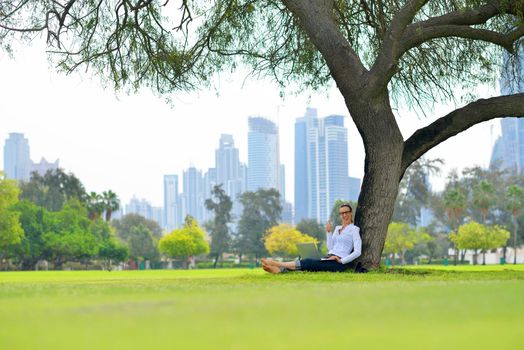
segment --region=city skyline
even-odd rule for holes
[[[232,134],[235,140],[241,162],[247,163],[247,118],[256,114],[274,120],[280,129],[280,162],[286,166],[286,199],[294,202],[294,122],[297,117],[303,116],[307,107],[317,107],[319,115],[344,114],[349,137],[349,176],[362,178],[364,162],[362,141],[348,113],[343,100],[334,86],[326,93],[305,92],[297,95],[288,92],[283,100],[274,85],[267,81],[244,81],[242,75],[217,77],[219,92],[205,89],[197,92],[174,94],[172,109],[163,99],[146,90],[133,95],[116,94],[110,89],[101,89],[99,80],[76,74],[67,76],[54,73],[38,48],[20,48],[15,62],[0,54],[0,73],[3,78],[0,88],[0,93],[3,97],[3,106],[0,117],[0,138],[5,140],[10,132],[21,132],[31,141],[31,159],[60,159],[60,166],[73,173],[85,184],[86,189],[98,192],[111,189],[126,203],[134,196],[149,199],[154,206],[163,206],[163,174],[181,174],[190,164],[204,170],[214,166],[214,150],[221,134]],[[427,155],[432,158],[443,157],[446,161],[442,177],[451,169],[477,165],[488,166],[494,137],[499,133],[498,120],[478,125],[438,146]],[[450,110],[451,106],[435,106],[434,117],[425,119],[405,110],[398,110],[400,126],[405,137]],[[486,97],[494,93],[492,88],[484,88]]]

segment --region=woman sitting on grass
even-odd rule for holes
[[[342,225],[336,226],[334,231],[332,231],[332,224],[330,220],[326,226],[327,246],[329,251],[327,256],[321,260],[315,259],[300,259],[295,261],[281,262],[269,259],[262,259],[263,269],[270,273],[278,273],[285,272],[289,270],[314,271],[323,271],[340,272],[344,271],[350,267],[350,263],[361,255],[361,249],[362,241],[359,233],[360,229],[353,224],[352,215],[352,209],[349,203],[342,203],[339,208],[339,214],[342,220]]]

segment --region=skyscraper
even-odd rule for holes
[[[317,115],[317,110],[312,108],[307,108],[306,111],[305,116],[296,120],[295,125],[295,170],[294,193],[295,217],[296,223],[308,217],[308,198],[309,194],[308,189],[308,154],[307,141],[308,125],[311,126],[318,122]]]
[[[502,118],[501,123],[502,134],[497,140],[492,151],[491,164],[499,164],[501,168],[510,170],[517,173],[524,172],[524,118]],[[503,68],[500,80],[500,87],[502,95],[514,94],[524,92],[524,57],[522,56],[524,49],[521,49],[519,61],[512,61],[514,58],[505,53],[503,57]]]
[[[247,189],[250,191],[255,191],[259,189],[269,189],[273,188],[278,190],[281,186],[280,177],[279,143],[278,128],[276,124],[267,119],[260,117],[249,117],[248,122],[249,127],[248,138],[248,184]],[[285,195],[281,192],[281,199]]]
[[[327,213],[324,220],[322,220],[322,213],[320,216],[323,223],[328,218],[333,205],[337,199],[347,200],[349,192],[348,183],[348,137],[347,130],[344,126],[344,116],[338,115],[331,115],[324,118],[325,157],[326,161],[324,168],[326,172],[326,178],[327,182],[325,188],[327,193],[326,200],[326,207],[321,211]],[[323,188],[322,183],[319,187]]]
[[[4,152],[4,170],[7,178],[11,179],[29,181],[32,164],[30,157],[30,150],[28,141],[22,133],[10,133],[9,138],[5,141]]]
[[[193,166],[191,166],[183,172],[183,184],[182,207],[182,221],[188,215],[190,215],[196,219],[199,223],[203,223],[204,219],[204,215],[205,187],[204,179],[202,175],[202,171],[197,169]]]
[[[219,143],[219,147],[215,152],[216,178],[216,184],[222,184],[222,188],[231,199],[233,203],[233,207],[232,212],[236,217],[240,216],[242,208],[240,202],[237,198],[238,195],[246,190],[246,184],[243,177],[242,168],[239,158],[239,150],[235,147],[232,135],[222,134]]]
[[[166,230],[169,232],[179,227],[180,227],[179,214],[180,209],[178,206],[179,201],[178,182],[178,175],[164,175],[164,221]]]
[[[336,199],[348,199],[349,192],[348,185],[348,165],[347,130],[344,126],[344,117],[339,115],[328,116],[323,119],[318,119],[316,109],[308,108],[304,117],[298,118],[295,125],[295,220],[299,221],[304,218],[313,218],[320,222],[326,222],[330,214],[331,209]]]

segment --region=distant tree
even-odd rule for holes
[[[282,207],[280,203],[280,195],[278,191],[274,189],[260,189],[255,192],[245,192],[241,195],[240,200],[243,207],[243,212],[238,223],[237,229],[238,231],[237,246],[240,253],[251,253],[255,255],[255,259],[258,264],[258,258],[267,253],[263,241],[264,233],[271,227],[277,225],[281,217]]]
[[[440,167],[445,162],[441,159],[427,159],[422,157],[411,164],[407,169],[399,185],[399,192],[395,204],[392,220],[399,222],[405,222],[415,227],[419,223],[421,209],[428,205],[431,194],[429,179],[430,175],[438,175],[440,172]]]
[[[131,229],[137,226],[142,225],[148,228],[154,238],[158,240],[162,237],[162,230],[158,223],[152,220],[147,219],[140,215],[131,213],[133,214],[125,214],[121,219],[114,220],[110,223],[116,230],[117,237],[118,237],[123,241],[127,241],[129,238]]]
[[[519,229],[518,221],[518,217],[520,216],[522,208],[524,204],[524,189],[519,186],[514,184],[508,187],[506,193],[506,207],[511,213],[514,228],[513,235],[514,260],[514,264],[516,264],[517,257],[518,237],[518,227]]]
[[[451,230],[456,230],[462,221],[464,212],[467,206],[466,197],[460,187],[454,186],[455,187],[450,187],[445,190],[443,196],[443,202],[447,218],[450,225]],[[454,245],[454,264],[456,265],[458,260],[459,252],[459,248]],[[454,240],[450,242],[454,244]]]
[[[175,230],[171,233],[161,238],[159,242],[159,249],[161,253],[171,258],[177,259],[182,259],[184,267],[187,267],[187,261],[188,257],[202,254],[206,254],[210,251],[208,243],[205,240],[205,232],[200,228],[195,220],[188,220],[183,228]]]
[[[228,251],[231,245],[231,238],[228,225],[231,221],[231,216],[232,202],[229,196],[226,194],[221,185],[217,185],[213,187],[211,194],[213,198],[206,199],[205,203],[206,209],[212,211],[214,215],[212,221],[206,225],[211,237],[211,254],[215,256],[213,267],[216,268],[217,263],[221,258],[223,253]]]
[[[388,233],[384,249],[384,254],[398,254],[401,260],[402,265],[406,264],[405,255],[406,251],[414,248],[416,244],[429,241],[432,238],[428,234],[421,229],[417,230],[404,223],[392,222],[389,226]]]
[[[14,180],[5,179],[4,173],[0,172],[0,262],[7,257],[9,249],[15,245],[19,244],[24,235],[24,232],[19,220],[20,213],[12,208],[17,203],[20,190]]]
[[[157,247],[158,241],[153,235],[150,229],[146,226],[142,224],[140,224],[131,227],[128,233],[126,242],[129,249],[129,257],[134,260],[143,261],[149,260],[151,261],[158,260],[159,254]]]
[[[432,238],[426,242],[428,257],[428,264],[430,264],[434,258],[447,257],[450,244],[447,233],[442,232],[438,231],[439,225],[432,223],[425,229]]]
[[[318,243],[318,240],[299,231],[288,224],[280,224],[269,229],[264,238],[265,249],[272,255],[277,255],[287,257],[298,256],[298,251],[296,245],[297,243],[312,242]]]
[[[91,220],[97,220],[101,217],[102,213],[104,210],[104,206],[103,197],[99,194],[93,191],[86,195],[88,214],[88,215]]]
[[[22,192],[20,198],[29,200],[36,204],[45,208],[50,211],[59,211],[68,200],[75,199],[84,202],[86,198],[86,192],[82,183],[72,173],[66,174],[62,168],[55,170],[49,170],[42,176],[35,172],[31,173],[31,179],[27,182],[21,182],[20,187]]]
[[[326,239],[326,228],[314,219],[303,219],[296,225],[296,229],[301,232],[316,239],[320,246]]]
[[[98,257],[102,259],[104,263],[104,267],[107,271],[112,269],[112,263],[117,262],[122,262],[126,261],[129,255],[129,251],[128,246],[124,244],[119,242],[116,239],[112,238],[102,242],[99,248]]]
[[[49,253],[45,246],[43,235],[46,232],[50,232],[55,225],[52,225],[53,219],[45,208],[39,206],[28,200],[22,200],[13,207],[20,215],[20,222],[24,231],[24,235],[20,243],[14,247],[14,258],[20,263],[22,270],[34,270],[39,260],[50,259]]]
[[[120,201],[118,197],[115,193],[110,190],[102,192],[102,198],[104,207],[105,215],[105,220],[109,222],[110,221],[111,221],[112,214],[116,211],[120,209]]]
[[[63,264],[68,261],[81,261],[85,262],[98,254],[98,242],[91,229],[91,221],[88,219],[87,210],[78,200],[71,200],[64,205],[62,210],[50,213],[49,230],[42,234],[42,239],[47,256],[53,261],[56,269],[61,269]]]
[[[477,264],[479,251],[484,253],[489,250],[501,247],[506,243],[510,235],[508,231],[497,226],[493,227],[481,224],[474,221],[461,225],[458,229],[457,233],[451,233],[449,237],[452,242],[460,249],[468,249],[473,250],[473,264]],[[485,260],[483,262],[485,265]]]
[[[479,209],[482,217],[483,224],[486,224],[490,208],[494,207],[496,197],[495,190],[492,184],[486,180],[482,180],[478,185],[474,187],[473,194],[473,205]]]

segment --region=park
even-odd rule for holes
[[[44,41],[52,69],[65,73],[81,72],[115,91],[132,94],[146,88],[171,104],[176,93],[216,88],[214,77],[245,69],[250,78],[269,77],[282,96],[300,91],[323,91],[335,85],[361,138],[365,154],[364,174],[353,221],[360,231],[362,249],[357,261],[365,273],[265,273],[258,265],[262,257],[291,258],[295,242],[306,239],[321,243],[325,222],[309,222],[303,232],[279,225],[282,208],[276,188],[257,188],[240,196],[244,211],[235,228],[235,241],[231,227],[231,200],[220,183],[202,201],[214,219],[200,224],[188,214],[179,228],[166,232],[140,216],[111,220],[120,203],[114,191],[89,192],[75,175],[61,170],[40,175],[34,173],[29,181],[19,183],[0,174],[0,263],[3,270],[0,274],[0,349],[144,349],[167,348],[228,349],[405,348],[512,349],[521,347],[524,324],[524,267],[516,261],[523,234],[524,183],[519,165],[507,170],[472,168],[448,176],[445,190],[434,198],[425,183],[435,164],[424,156],[442,143],[472,127],[495,118],[524,117],[523,68],[524,2],[520,0],[376,0],[341,0],[91,1],[0,1],[0,49],[16,59],[16,45],[29,45],[35,40]],[[407,135],[399,123],[407,109],[429,122]],[[420,229],[420,202],[428,203],[431,196],[437,224]],[[126,270],[131,262],[158,261],[156,269]],[[331,215],[343,198],[333,198],[322,214]],[[498,264],[485,265],[486,254],[502,254]],[[224,257],[233,255],[238,268],[224,268]],[[496,94],[485,94],[482,88],[503,82]],[[193,265],[195,255],[206,260],[207,266]],[[436,104],[446,104],[445,112],[434,108]],[[505,261],[512,249],[513,264]]]

